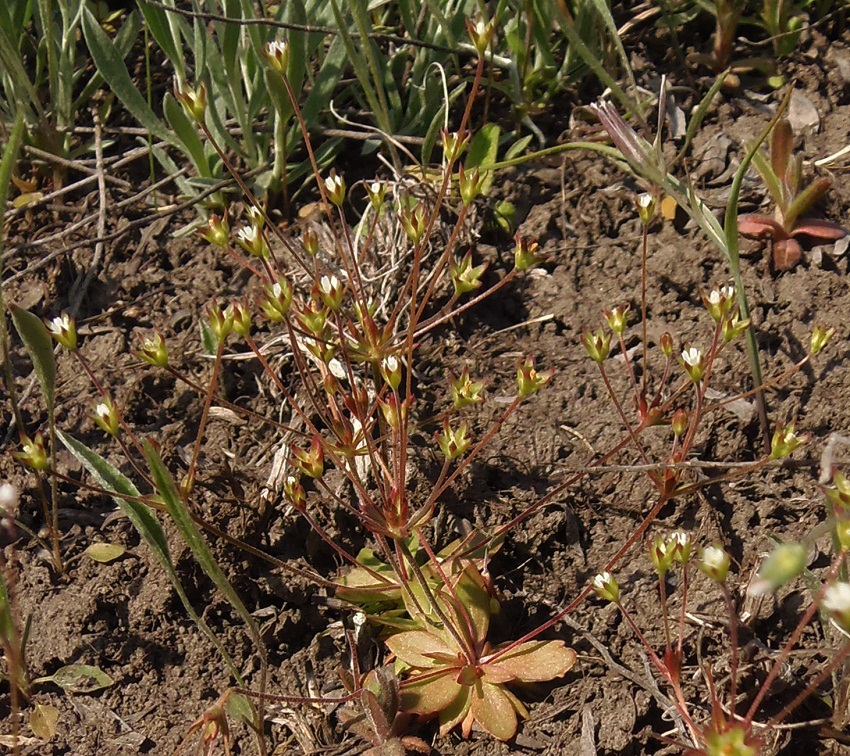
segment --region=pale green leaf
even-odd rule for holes
[[[81,664],[71,664],[60,668],[53,675],[37,678],[32,684],[52,683],[60,687],[67,693],[91,693],[113,685],[114,681],[111,677],[96,666]]]
[[[35,736],[43,740],[48,741],[52,740],[56,734],[59,717],[59,711],[55,706],[35,703],[33,710],[30,714],[29,719],[30,728]]]
[[[88,546],[83,553],[94,561],[105,564],[107,564],[118,559],[126,553],[126,549],[120,544],[101,542],[97,542]]]
[[[31,359],[38,380],[45,397],[48,413],[53,413],[56,373],[52,341],[44,324],[40,318],[26,310],[15,305],[11,305],[10,310],[15,327]]]

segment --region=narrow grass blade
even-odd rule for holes
[[[82,26],[87,45],[98,70],[113,91],[134,118],[157,138],[179,148],[178,140],[165,128],[159,118],[155,115],[134,83],[116,46],[100,26],[90,11],[85,9]]]
[[[102,457],[71,436],[57,429],[56,433],[61,442],[103,488],[113,493],[113,500],[139,533],[167,574],[187,613],[203,633],[215,645],[239,685],[243,683],[237,667],[215,634],[193,608],[183,588],[171,558],[165,533],[159,521],[150,509],[138,500],[141,495],[132,482]]]
[[[43,322],[39,317],[16,305],[11,305],[10,310],[15,327],[32,361],[35,372],[45,398],[48,413],[52,414],[54,406],[56,371],[52,341]]]
[[[146,460],[150,468],[156,490],[163,500],[166,510],[173,520],[184,540],[190,548],[195,558],[210,578],[251,630],[256,638],[255,622],[216,560],[202,534],[193,520],[180,495],[173,479],[156,451],[151,444],[144,442],[143,449]]]

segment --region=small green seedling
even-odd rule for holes
[[[802,154],[793,155],[793,136],[791,127],[786,118],[778,121],[771,135],[769,156],[760,150],[755,153],[753,162],[776,206],[773,218],[760,214],[749,214],[738,217],[739,232],[744,236],[751,238],[770,238],[773,243],[772,259],[776,270],[790,270],[798,263],[802,255],[802,248],[796,237],[807,236],[822,240],[836,240],[846,236],[846,230],[836,223],[809,217],[805,215],[831,187],[831,180],[823,177],[802,188]]]

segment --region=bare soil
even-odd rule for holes
[[[638,187],[598,157],[572,154],[500,173],[494,196],[517,204],[523,235],[537,237],[549,261],[514,286],[455,320],[424,343],[416,369],[423,396],[439,397],[448,370],[487,377],[488,404],[481,426],[500,412],[500,398],[512,395],[517,359],[529,352],[557,372],[552,383],[512,418],[447,500],[446,535],[465,521],[478,528],[499,524],[621,440],[622,427],[580,342],[582,329],[598,327],[601,309],[624,303],[640,310],[640,227],[632,201]],[[220,658],[187,616],[163,572],[109,499],[63,484],[59,519],[68,574],[57,578],[38,542],[19,529],[5,544],[5,555],[16,577],[17,612],[30,623],[26,662],[34,678],[71,663],[96,664],[116,682],[93,695],[67,694],[52,685],[36,686],[31,703],[53,704],[61,712],[55,739],[23,747],[28,754],[173,754],[195,721],[232,682]],[[824,357],[768,392],[770,416],[812,434],[812,443],[791,462],[730,485],[719,483],[662,510],[650,533],[685,528],[699,544],[721,543],[735,559],[730,587],[739,611],[748,613],[742,628],[744,690],[750,696],[797,620],[805,589],[802,584],[754,603],[745,591],[772,539],[796,540],[824,519],[825,507],[817,484],[819,457],[830,434],[849,432],[850,385],[848,256],[844,245],[808,248],[800,265],[780,275],[772,270],[765,244],[744,241],[743,269],[766,376],[778,375],[804,356],[813,324],[826,323],[838,330]],[[175,475],[186,471],[179,452],[190,451],[203,405],[194,392],[168,377],[141,367],[131,353],[134,330],[162,329],[176,364],[199,379],[209,374],[209,362],[200,353],[197,324],[208,301],[244,293],[249,276],[205,245],[171,236],[191,213],[150,227],[128,212],[109,214],[107,233],[128,229],[93,260],[92,231],[66,234],[40,247],[26,245],[71,223],[73,216],[60,210],[15,218],[4,264],[6,297],[48,317],[68,307],[73,286],[94,269],[78,313],[85,355],[140,434],[157,438]],[[654,687],[644,653],[617,609],[590,598],[548,634],[574,645],[580,661],[565,680],[521,694],[532,712],[513,742],[497,743],[483,733],[439,738],[432,723],[417,731],[440,754],[560,753],[609,755],[680,752],[667,703],[670,691]],[[650,485],[640,471],[608,470],[589,476],[514,531],[489,566],[503,603],[493,640],[519,637],[562,608],[637,527],[652,501]],[[344,616],[324,590],[211,538],[220,562],[261,625],[269,656],[269,692],[293,695],[340,692],[336,671],[345,660]],[[199,503],[204,517],[282,560],[312,564],[331,577],[340,567],[332,552],[277,501],[260,500],[277,439],[271,428],[217,418],[209,425],[201,469],[206,490]],[[711,327],[700,292],[729,280],[726,264],[696,228],[680,219],[654,223],[648,240],[649,332],[652,343],[668,330],[679,344],[706,344]],[[798,145],[810,161],[845,148],[850,127],[850,54],[847,37],[827,40],[815,33],[784,69],[795,84],[801,123],[813,112],[815,122],[798,134]],[[719,98],[694,144],[688,170],[708,202],[722,211],[744,145],[764,128],[780,95],[752,91],[745,87]],[[729,654],[722,595],[695,576],[690,599],[683,678],[687,696],[708,715],[708,695],[697,652],[722,686],[728,677]],[[270,704],[267,730],[270,753],[357,753],[363,744],[341,729],[334,709]],[[175,561],[192,603],[222,640],[248,680],[258,680],[259,658],[232,611],[170,529]],[[790,720],[804,725],[771,734],[768,752],[822,754],[850,752],[824,698],[832,692],[828,681]],[[738,405],[714,412],[699,441],[697,459],[726,464],[758,458],[762,442],[756,415]],[[68,354],[59,353],[58,425],[121,464],[88,417],[96,392]],[[634,548],[616,569],[628,605],[655,649],[664,645],[657,581],[644,548]],[[829,656],[821,625],[812,625],[761,710],[764,720],[806,686],[811,668]],[[277,416],[277,400],[254,360],[228,361],[222,392],[228,400]],[[0,476],[21,487],[21,521],[37,533],[43,526],[35,477],[0,456]],[[16,341],[13,366],[29,429],[43,426],[45,415],[29,364]],[[751,386],[745,354],[733,348],[717,367],[714,387],[728,396]],[[490,283],[512,265],[512,240],[485,232],[475,254],[491,262]],[[839,175],[818,214],[842,223],[850,207],[850,189]],[[122,543],[128,553],[109,565],[79,555],[97,541]],[[769,207],[757,180],[744,185],[745,208]],[[254,753],[252,736],[236,727],[234,753]],[[8,733],[9,696],[6,683],[0,689],[0,727]],[[61,472],[86,480],[71,456],[60,454]],[[821,540],[810,565],[816,571],[826,564],[829,545]],[[621,361],[610,361],[617,391],[627,390]],[[357,546],[351,522],[339,519],[339,537]],[[686,113],[697,101],[676,83],[675,94]],[[628,451],[614,461],[627,467],[640,461]],[[635,328],[626,333],[629,347],[639,340]],[[682,586],[670,584],[674,608]],[[699,474],[714,477],[720,468],[705,467]],[[848,713],[833,713],[840,730]]]

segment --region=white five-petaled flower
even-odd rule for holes
[[[682,358],[685,364],[691,367],[698,367],[702,360],[702,351],[696,347],[690,347],[682,351]]]
[[[730,557],[723,549],[716,546],[709,546],[701,549],[699,567],[711,580],[722,583],[725,579],[729,569],[730,563]]]
[[[253,225],[241,228],[237,233],[237,240],[244,244],[249,246],[255,243],[258,237],[258,229]]]
[[[591,584],[594,591],[603,599],[613,602],[619,601],[620,595],[620,588],[615,578],[607,571],[603,571],[595,576]]]
[[[17,489],[11,483],[3,483],[0,487],[0,518],[16,516],[19,500]]]
[[[342,180],[340,176],[336,174],[331,174],[324,179],[325,188],[331,194],[341,189],[343,185]]]
[[[640,208],[648,209],[653,203],[653,198],[651,194],[647,193],[643,193],[637,196],[637,203]]]
[[[850,583],[844,582],[835,582],[826,589],[823,600],[823,605],[825,609],[836,614],[844,614],[850,612]]]
[[[396,372],[399,368],[399,362],[396,356],[391,355],[383,359],[382,364],[386,371],[391,372]]]
[[[329,276],[323,275],[320,280],[320,287],[323,293],[330,295],[334,294],[340,288],[340,280],[334,275]]]
[[[266,47],[266,50],[269,55],[275,57],[280,57],[284,55],[288,52],[288,42],[284,40],[275,40],[268,43]]]
[[[70,316],[64,313],[62,315],[54,317],[48,324],[48,329],[55,335],[60,335],[71,329],[71,323]]]

